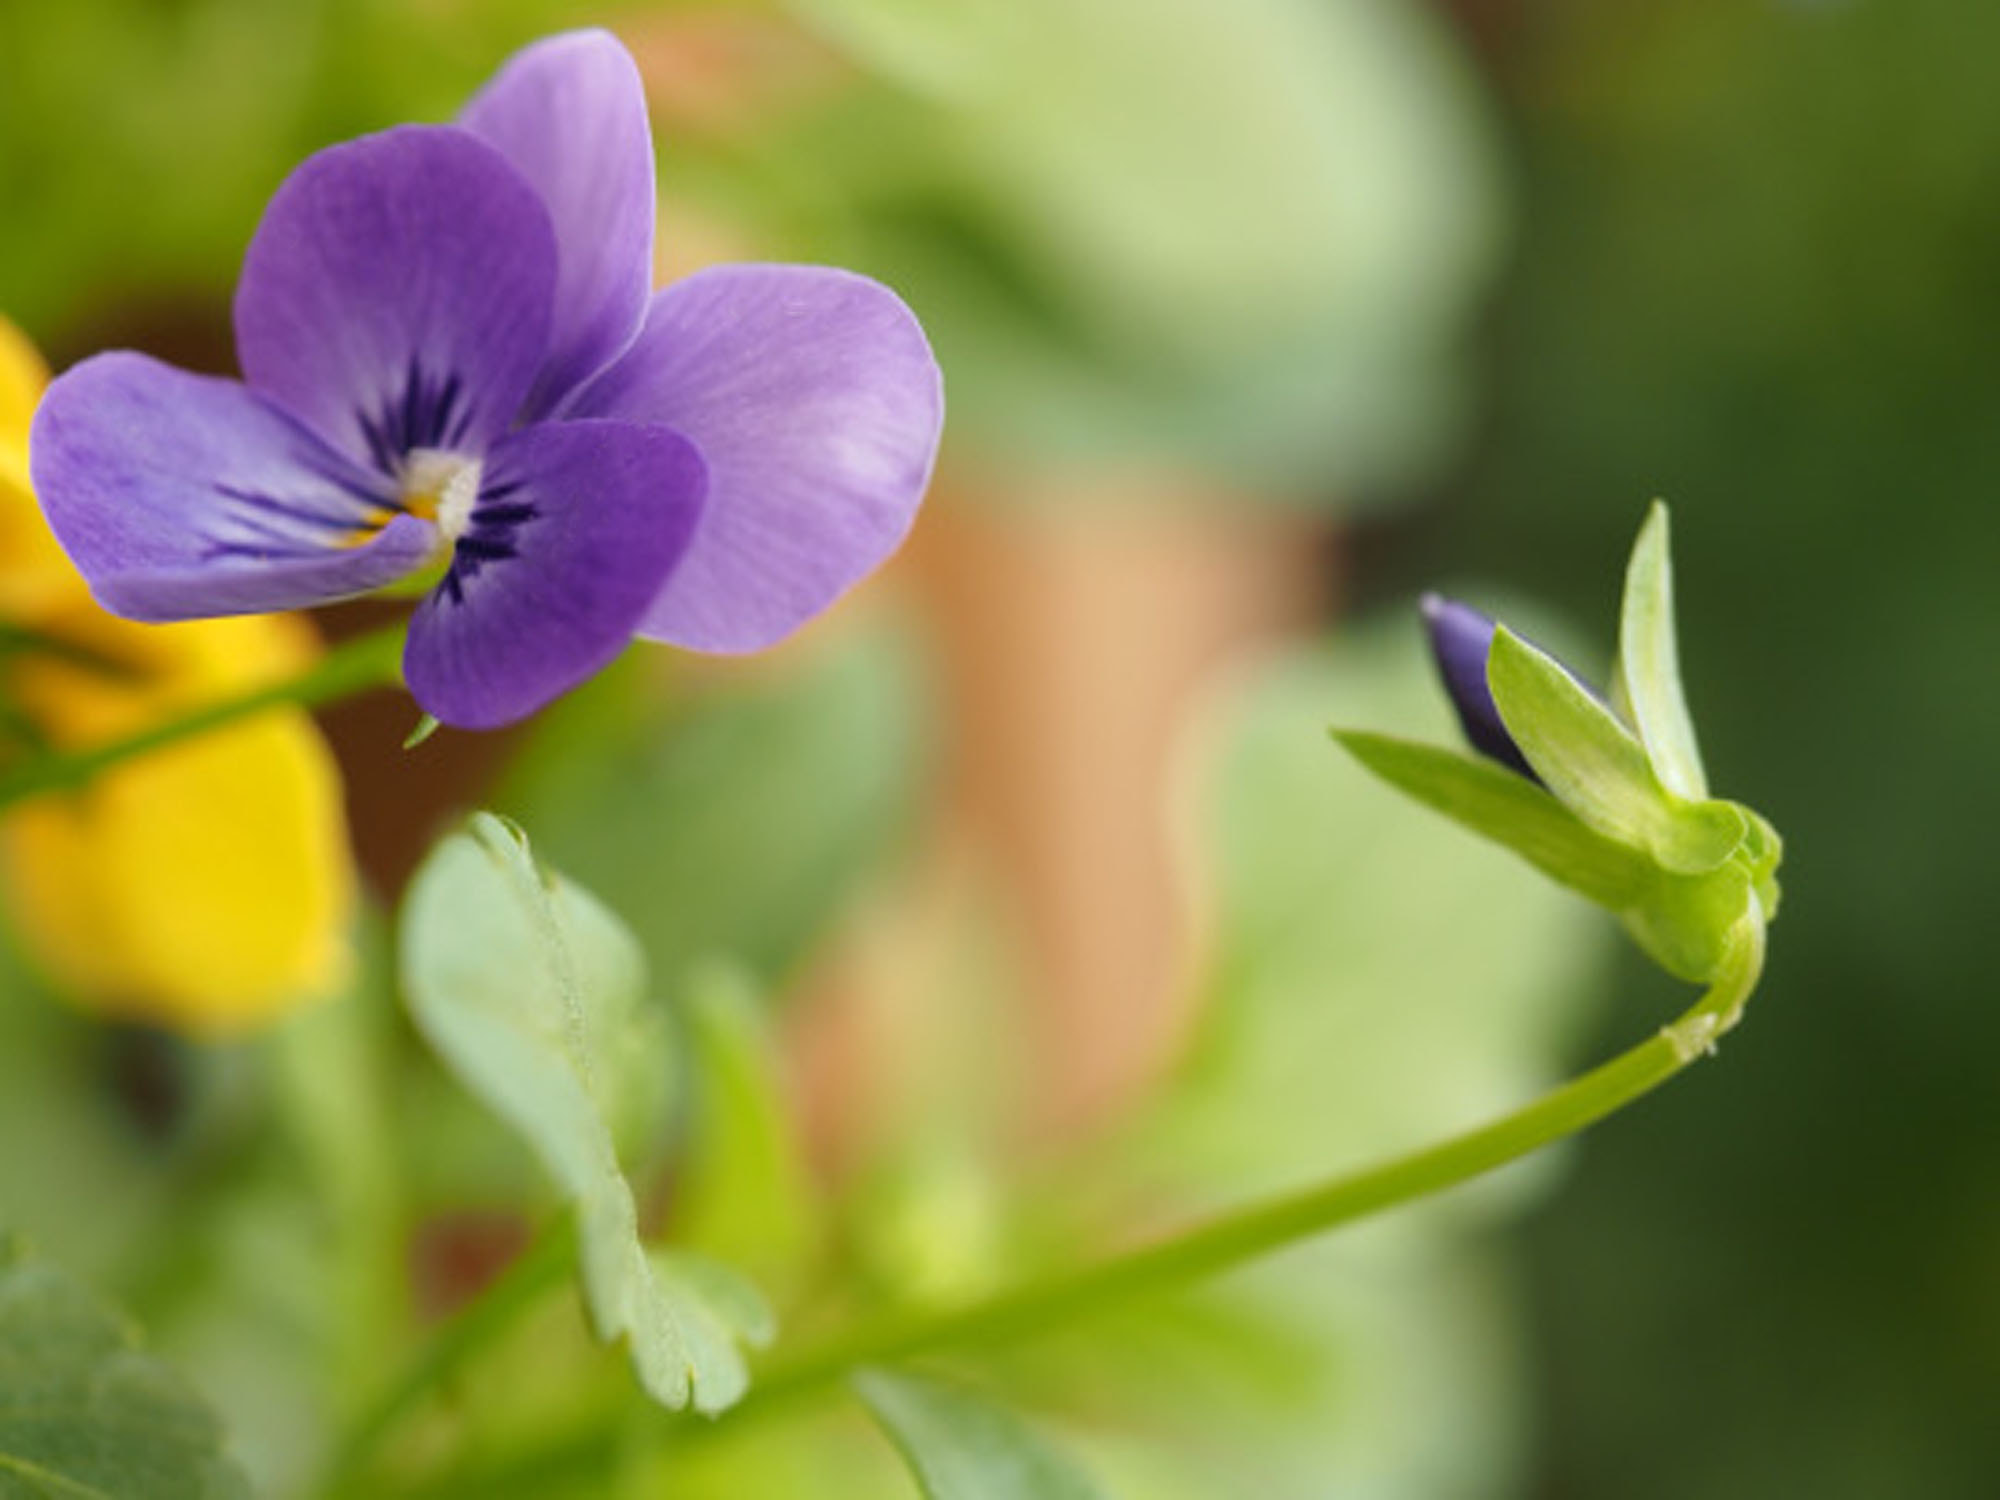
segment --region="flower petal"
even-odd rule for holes
[[[483,471],[481,491],[445,579],[419,607],[412,620],[404,662],[407,683],[422,708],[446,724],[489,729],[524,717],[608,664],[626,644],[695,532],[707,480],[700,455],[689,441],[665,428],[607,420],[534,425],[496,444]]]
[[[33,481],[51,527],[103,606],[128,618],[156,621],[269,611],[311,605],[370,591],[421,567],[438,545],[434,527],[412,516],[396,514],[385,486],[329,449],[284,413],[235,381],[189,374],[139,354],[115,351],[83,362],[54,381],[33,423],[30,452]]]
[[[247,252],[234,303],[239,359],[250,387],[287,408],[338,449],[384,473],[393,474],[403,454],[419,448],[477,452],[511,425],[545,355],[556,270],[555,237],[539,195],[492,147],[456,126],[405,126],[323,150],[300,164],[274,195]]]
[[[559,255],[549,353],[526,410],[535,417],[628,347],[640,328],[652,282],[655,188],[653,148],[642,83],[632,58],[610,33],[594,29],[550,37],[517,53],[466,108],[460,123],[499,151],[540,194],[553,221]]]
[[[569,412],[666,424],[695,441],[709,469],[709,501],[694,543],[647,616],[640,634],[700,650],[737,653],[768,647],[820,612],[896,550],[913,521],[934,461],[942,418],[941,378],[922,330],[901,300],[877,282],[847,272],[808,266],[738,265],[705,270],[656,295],[634,348],[577,394]]]
[[[1502,720],[1488,682],[1488,660],[1497,626],[1493,619],[1473,607],[1436,594],[1424,594],[1421,608],[1440,675],[1467,740],[1481,753],[1531,779],[1538,779]]]

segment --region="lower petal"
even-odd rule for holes
[[[418,703],[441,722],[463,728],[493,728],[526,716],[604,667],[621,651],[688,548],[702,509],[707,477],[701,457],[690,442],[666,428],[611,421],[577,421],[532,426],[495,444],[483,469],[481,491],[444,582],[420,605],[413,618],[405,654],[405,678]]]
[[[40,503],[55,533],[103,606],[129,618],[158,621],[273,611],[314,605],[371,591],[420,567],[437,549],[435,528],[400,509],[381,485],[238,382],[183,372],[142,355],[119,351],[87,360],[54,381],[37,414],[31,434],[31,469]]]
[[[709,469],[709,503],[690,552],[649,612],[640,633],[698,650],[739,653],[769,646],[815,616],[888,557],[907,534],[928,481],[942,424],[942,383],[928,343],[910,310],[888,288],[857,274],[810,266],[736,265],[700,272],[656,295],[635,346],[577,394],[568,414],[662,423],[693,439]]]

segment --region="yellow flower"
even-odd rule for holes
[[[104,1013],[209,1036],[241,1030],[343,984],[349,962],[346,934],[355,891],[337,771],[309,716],[295,709],[275,709],[117,766],[75,792],[43,794],[0,814],[0,876],[19,943],[60,985]],[[0,755],[78,749],[130,734],[187,709],[298,672],[319,649],[310,628],[295,617],[250,617],[148,627],[100,611],[48,530],[30,491],[26,459],[28,421],[47,376],[34,350],[0,318]]]

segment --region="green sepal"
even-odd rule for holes
[[[1753,883],[1745,864],[1732,860],[1715,870],[1697,875],[1678,875],[1659,869],[1644,900],[1621,914],[1622,922],[1635,942],[1664,969],[1682,979],[1704,984],[1714,981],[1728,957],[1734,928],[1754,904]]]
[[[1708,798],[1707,782],[1679,668],[1674,610],[1668,511],[1663,502],[1654,501],[1635,543],[1627,569],[1621,612],[1618,667],[1613,694],[1636,729],[1665,788],[1681,798],[1698,801]]]
[[[1737,804],[1745,817],[1747,826],[1746,838],[1739,854],[1751,876],[1753,888],[1767,922],[1777,916],[1780,903],[1780,887],[1775,874],[1782,862],[1783,840],[1772,825],[1755,811]]]
[[[1426,806],[1478,834],[1508,848],[1560,884],[1613,911],[1623,911],[1642,898],[1653,877],[1653,866],[1643,854],[1594,830],[1543,789],[1510,769],[1448,749],[1371,732],[1335,729],[1334,738],[1372,772]]]
[[[1745,838],[1747,823],[1736,805],[1718,801],[1686,801],[1662,785],[1644,744],[1561,665],[1502,626],[1496,630],[1488,662],[1488,683],[1503,722],[1526,759],[1556,798],[1599,834],[1645,852],[1667,870],[1680,874],[1701,874],[1721,866]]]

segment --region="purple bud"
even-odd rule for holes
[[[1497,626],[1492,618],[1466,604],[1429,592],[1421,598],[1421,607],[1440,675],[1467,739],[1476,750],[1533,780],[1540,781],[1505,726],[1488,684],[1487,663]]]

